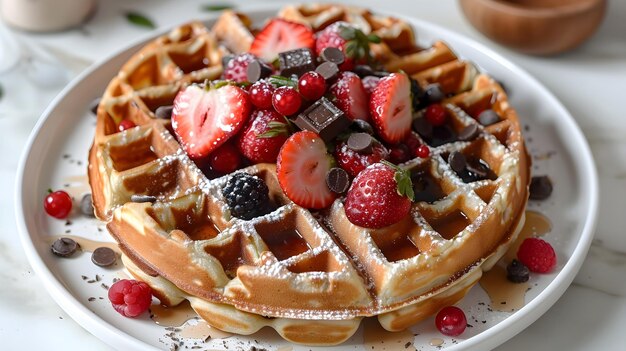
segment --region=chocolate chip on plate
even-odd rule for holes
[[[155,117],[159,119],[170,119],[172,114],[173,109],[173,105],[168,105],[164,106],[161,106],[156,109],[155,113]]]
[[[437,103],[441,101],[445,98],[445,94],[440,84],[438,83],[435,83],[427,85],[424,91],[424,96],[429,103]]]
[[[80,247],[77,242],[70,238],[59,238],[53,242],[52,247],[51,245],[51,250],[55,255],[63,257],[68,257],[74,254],[74,252]]]
[[[469,141],[474,139],[478,136],[480,132],[477,125],[472,123],[461,130],[457,137],[460,141]]]
[[[331,62],[340,65],[344,62],[345,58],[343,51],[337,48],[333,47],[328,47],[324,49],[323,49],[320,56],[324,62]]]
[[[261,79],[269,77],[272,73],[272,68],[258,60],[254,60],[248,64],[247,69],[247,77],[248,81],[252,83],[256,82]]]
[[[323,76],[324,79],[328,81],[334,78],[338,75],[339,71],[338,65],[332,62],[324,62],[318,66],[315,70],[318,73]]]
[[[117,258],[117,254],[111,248],[105,247],[99,247],[93,251],[91,258],[92,262],[97,265],[103,267],[107,267],[112,265],[116,262]]]
[[[529,189],[530,194],[529,198],[533,200],[544,200],[548,198],[551,194],[553,190],[553,186],[551,181],[548,176],[536,176],[532,177]]]
[[[341,194],[347,191],[350,184],[349,176],[347,172],[341,168],[337,167],[332,167],[328,172],[326,176],[326,183],[330,190],[338,194]]]
[[[507,267],[507,279],[514,283],[521,283],[525,282],[529,280],[529,271],[528,267],[516,259],[513,259],[511,263]]]
[[[478,120],[482,125],[487,126],[497,123],[500,119],[500,118],[496,112],[491,109],[486,109],[479,114],[478,119]]]
[[[351,133],[347,141],[347,146],[352,150],[364,154],[368,154],[372,152],[372,145],[374,140],[370,134],[364,133]]]
[[[467,165],[467,161],[465,155],[460,152],[456,151],[453,151],[448,157],[448,162],[451,168],[456,172],[461,172],[465,169]]]
[[[156,202],[157,198],[155,196],[147,195],[134,194],[132,195],[131,196],[131,201],[134,202],[141,203],[148,202],[152,203]]]
[[[90,217],[95,217],[92,199],[92,195],[91,194],[87,194],[82,197],[82,198],[80,202],[80,210],[83,215]]]

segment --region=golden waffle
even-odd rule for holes
[[[246,50],[225,43],[224,24],[239,21],[252,34],[243,15],[226,12],[212,32],[194,22],[157,39],[135,54],[108,86],[99,107],[96,134],[90,153],[89,174],[97,216],[104,221],[124,253],[124,264],[134,276],[147,282],[164,305],[176,305],[186,299],[211,326],[230,332],[248,335],[267,325],[291,342],[315,345],[341,344],[355,332],[364,316],[377,316],[384,329],[400,331],[462,298],[486,270],[500,258],[521,227],[528,194],[529,164],[516,113],[509,105],[504,91],[494,80],[478,72],[471,63],[458,59],[444,43],[437,42],[430,48],[412,51],[401,57],[408,72],[423,85],[439,82],[449,97],[443,103],[450,116],[449,127],[458,132],[477,121],[471,116],[487,108],[493,108],[503,119],[487,128],[478,124],[479,136],[471,141],[453,141],[431,148],[431,157],[414,159],[401,166],[420,177],[426,177],[440,188],[443,197],[433,202],[414,202],[410,216],[390,227],[374,230],[355,226],[346,218],[340,198],[327,211],[313,212],[295,205],[281,192],[273,164],[259,164],[241,170],[262,177],[270,190],[270,197],[277,209],[266,215],[247,221],[232,217],[220,191],[228,176],[209,180],[187,156],[172,134],[169,121],[155,118],[154,111],[158,106],[171,104],[178,90],[192,82],[217,78],[221,72],[222,44],[230,51]],[[445,161],[454,150],[487,163],[493,172],[493,178],[466,183]],[[307,6],[285,8],[280,14],[293,20],[298,13],[316,29],[347,17],[347,8],[329,6],[327,11],[344,11],[337,17],[308,15]],[[122,119],[129,119],[139,126],[117,134],[116,127]],[[155,196],[157,202],[130,202],[133,194]],[[366,11],[350,9],[365,19],[377,18]],[[405,28],[406,22],[386,18],[394,26]],[[376,32],[390,29],[370,25]]]

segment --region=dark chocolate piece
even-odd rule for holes
[[[248,64],[247,69],[247,78],[249,82],[253,83],[261,79],[269,77],[272,73],[272,68],[264,64],[258,60],[254,60]]]
[[[156,109],[155,113],[155,117],[158,119],[170,119],[172,114],[173,109],[173,105],[168,105],[164,106],[161,106]]]
[[[306,72],[315,70],[316,68],[313,54],[311,50],[307,48],[303,48],[279,53],[279,61],[281,73],[282,76],[289,77],[294,74],[299,77]]]
[[[327,99],[322,97],[303,112],[298,115],[294,121],[294,122],[300,129],[312,131],[316,133],[326,142],[330,141],[347,128],[348,128],[351,123],[350,119],[346,117],[344,113]]]
[[[491,109],[486,109],[479,114],[478,119],[478,120],[482,125],[487,126],[497,123],[500,119],[500,118],[496,112]]]
[[[358,131],[366,133],[372,135],[374,135],[374,131],[373,127],[369,123],[364,120],[360,119],[356,119],[352,121],[352,128]]]
[[[337,48],[333,47],[327,47],[322,50],[320,57],[322,58],[322,60],[326,62],[331,62],[340,65],[344,62],[345,58],[343,51]]]
[[[329,171],[326,176],[326,183],[330,190],[338,194],[341,194],[347,191],[350,184],[349,176],[347,172],[341,168],[337,167],[332,167]]]
[[[544,200],[548,198],[551,194],[553,190],[553,186],[551,181],[549,177],[544,175],[545,176],[536,176],[532,177],[529,190],[530,194],[529,198],[533,200]]]
[[[507,279],[514,283],[521,283],[525,282],[529,280],[529,271],[528,267],[516,259],[513,259],[511,263],[507,267]]]
[[[426,88],[424,92],[424,96],[426,100],[430,103],[437,103],[441,101],[445,98],[445,94],[442,89],[440,84],[438,83],[434,83],[426,86]]]
[[[469,141],[474,139],[478,136],[480,132],[477,125],[475,124],[471,124],[462,129],[458,136],[459,141]]]
[[[131,196],[131,201],[134,202],[141,203],[148,202],[152,203],[156,202],[157,198],[154,196],[146,195],[134,194],[132,195]]]
[[[329,62],[325,62],[321,64],[315,69],[315,71],[323,76],[326,81],[331,80],[337,76],[339,72],[339,68],[338,67],[335,63]]]
[[[80,210],[83,215],[90,217],[95,217],[92,199],[92,195],[91,194],[88,194],[84,195],[80,202]]]
[[[450,166],[454,171],[458,173],[464,171],[467,165],[467,161],[465,155],[464,156],[461,152],[455,151],[448,156],[448,162]]]
[[[418,118],[413,121],[412,126],[414,131],[418,133],[421,137],[428,138],[432,137],[433,133],[433,128],[432,124],[428,122],[429,121],[425,118]]]
[[[103,267],[107,267],[112,265],[116,262],[117,258],[117,254],[111,248],[105,247],[99,247],[93,251],[91,258],[92,262],[97,265]]]
[[[389,72],[383,71],[377,71],[369,65],[356,65],[354,69],[353,68],[353,72],[360,76],[362,78],[366,76],[375,76],[381,78],[386,76],[390,74]]]
[[[364,154],[369,154],[372,152],[372,148],[374,140],[370,134],[364,133],[351,133],[347,141],[347,146],[354,151]]]
[[[76,250],[77,250],[79,246],[73,239],[69,238],[61,238],[54,241],[51,247],[52,252],[57,256],[66,257],[73,255]]]

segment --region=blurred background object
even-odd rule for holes
[[[79,25],[93,13],[96,4],[96,0],[2,0],[0,3],[3,20],[10,25],[24,30],[40,32],[58,31],[70,28]]]
[[[486,36],[498,43],[523,53],[539,55],[549,55],[561,53],[579,46],[595,32],[603,20],[607,4],[605,0],[459,0],[463,12],[471,24]]]

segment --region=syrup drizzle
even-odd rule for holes
[[[407,351],[405,350],[416,351],[414,344],[415,335],[411,331],[407,330],[396,332],[390,332],[382,328],[376,318],[365,318],[363,321],[363,346],[365,350]]]
[[[437,347],[443,345],[444,341],[443,339],[439,338],[432,338],[429,342],[429,343],[431,346],[435,346]]]
[[[151,317],[158,325],[166,327],[180,327],[188,321],[198,317],[197,313],[192,309],[188,301],[185,301],[176,306],[168,307],[161,305],[153,305],[150,307]]]
[[[233,334],[222,331],[212,327],[205,321],[199,318],[195,324],[188,323],[183,326],[179,336],[186,338],[199,339],[225,339],[231,337]]]

